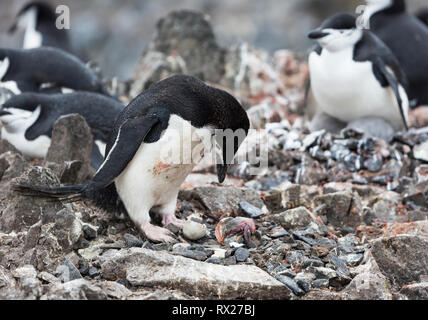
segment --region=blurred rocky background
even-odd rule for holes
[[[251,45],[271,51],[284,48],[305,52],[311,44],[306,35],[311,28],[318,26],[323,19],[334,12],[341,11],[355,12],[355,7],[364,2],[360,0],[266,0],[262,1],[240,0],[184,0],[180,1],[170,0],[155,1],[149,0],[48,0],[53,4],[67,4],[71,10],[71,31],[73,42],[77,49],[98,63],[106,76],[117,76],[124,80],[130,76],[138,58],[142,51],[152,38],[157,20],[172,10],[189,9],[201,11],[209,15],[217,39],[221,45],[227,47],[238,42],[247,42]],[[8,37],[5,32],[14,16],[27,0],[0,0],[0,47],[18,46],[17,38]],[[412,11],[421,6],[425,0],[410,0],[409,4]]]

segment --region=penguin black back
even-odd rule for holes
[[[12,49],[0,49],[0,60],[7,58],[9,61],[9,69],[1,81],[14,81],[25,84],[34,90],[34,88],[40,89],[41,85],[46,83],[53,84],[58,87],[64,87],[79,91],[89,91],[107,94],[106,90],[98,78],[79,58],[60,49],[49,47],[38,47],[40,48],[18,50]]]
[[[372,14],[370,18],[370,30],[380,38],[392,51],[397,58],[409,81],[409,97],[411,100],[416,99],[419,104],[428,104],[428,90],[425,89],[428,87],[428,58],[428,28],[419,20],[413,15],[406,11],[406,4],[404,0],[392,0],[391,4],[383,9]]]

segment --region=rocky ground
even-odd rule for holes
[[[170,228],[177,236],[177,243],[168,245],[149,242],[129,219],[99,210],[88,202],[63,203],[18,195],[10,191],[10,185],[17,182],[51,186],[81,182],[94,173],[89,164],[92,139],[88,126],[79,115],[71,115],[60,119],[55,126],[52,144],[46,159],[26,159],[6,141],[0,139],[0,298],[7,299],[366,299],[428,299],[428,128],[419,115],[418,126],[407,133],[398,133],[388,141],[367,137],[357,130],[346,130],[336,135],[322,131],[309,133],[303,109],[304,84],[309,71],[301,56],[288,51],[279,51],[271,55],[243,44],[227,49],[219,46],[207,21],[200,15],[180,11],[159,21],[154,39],[141,58],[132,80],[126,83],[113,79],[105,80],[111,90],[126,101],[151,84],[169,75],[182,72],[194,75],[235,94],[246,108],[255,128],[266,128],[269,138],[269,167],[259,176],[247,175],[251,167],[247,162],[235,167],[224,185],[217,184],[213,168],[201,166],[190,175],[180,191],[177,216],[188,221],[183,231]],[[237,234],[230,234],[243,221],[250,227]]]

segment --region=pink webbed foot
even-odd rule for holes
[[[168,230],[167,229],[152,225],[151,223],[147,222],[141,224],[141,230],[143,231],[147,238],[155,242],[159,242],[172,243],[177,241],[172,237],[172,233]]]
[[[182,229],[184,225],[184,221],[179,219],[174,215],[176,214],[165,214],[167,215],[163,215],[162,221],[162,225],[165,227],[169,225],[170,224],[172,224],[181,229]]]

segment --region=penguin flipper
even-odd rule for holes
[[[375,59],[373,63],[373,66],[375,74],[380,74],[381,76],[387,83],[392,89],[396,98],[400,110],[400,114],[402,118],[405,129],[408,130],[407,122],[407,118],[405,114],[405,112],[403,108],[403,101],[400,95],[399,86],[398,80],[396,79],[395,75],[388,70],[387,66],[383,61],[382,59]]]
[[[115,142],[105,159],[103,163],[91,181],[97,188],[101,187],[105,187],[112,183],[115,178],[120,175],[134,156],[147,135],[156,124],[160,122],[160,119],[154,115],[147,116],[129,119],[120,126]]]

